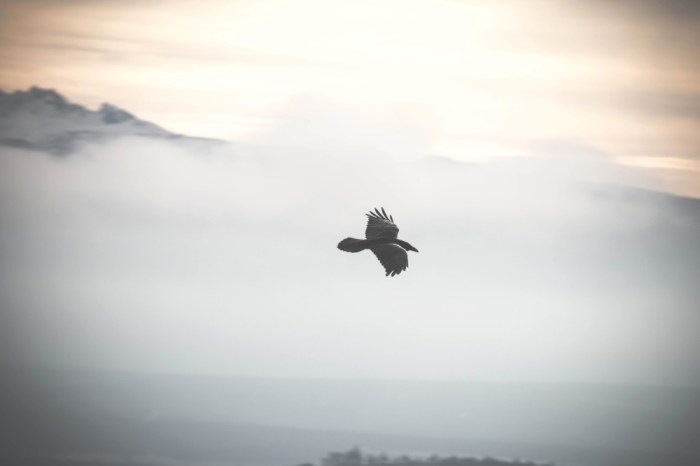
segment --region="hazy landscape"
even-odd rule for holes
[[[700,3],[695,0],[499,0],[119,0],[2,0],[0,10],[0,465],[17,466],[699,466],[700,460]]]
[[[136,464],[219,464],[286,465],[316,462],[330,451],[344,451],[355,445],[367,453],[427,457],[432,455],[531,460],[541,463],[604,465],[693,465],[699,457],[696,443],[697,418],[687,410],[698,401],[698,390],[660,387],[553,384],[520,384],[412,381],[283,379],[84,372],[25,371],[8,373],[2,384],[2,448],[6,462],[56,457],[77,462],[97,459]]]
[[[428,155],[404,161],[365,149],[365,158],[318,147],[314,124],[330,130],[316,113],[343,109],[311,108],[312,123],[287,120],[255,146],[175,135],[110,105],[94,111],[72,104],[54,90],[37,89],[0,95],[2,217],[0,231],[2,310],[1,455],[5,464],[50,465],[290,465],[319,462],[329,454],[357,447],[367,454],[426,458],[433,455],[592,466],[693,465],[698,461],[697,282],[700,261],[700,200],[591,179],[603,173],[618,176],[617,168],[592,150],[563,143],[544,148],[541,157],[479,167]],[[335,250],[335,241],[364,228],[362,214],[378,200],[409,209],[393,213],[420,251],[401,281],[386,282],[373,257],[350,258]],[[558,160],[552,151],[572,151],[574,159]]]

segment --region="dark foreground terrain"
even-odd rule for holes
[[[322,466],[347,466],[351,463],[333,462],[331,452],[345,451],[355,444],[367,454],[362,461],[373,464],[390,457],[393,465],[415,458],[412,464],[466,466],[470,463],[420,463],[432,455],[472,458],[500,458],[501,463],[472,463],[499,466],[516,460],[567,465],[615,466],[700,465],[698,446],[697,389],[653,387],[510,384],[485,384],[449,382],[297,380],[77,372],[12,370],[0,382],[0,457],[3,464],[34,466],[143,465],[238,465],[285,466],[313,462],[325,457]]]

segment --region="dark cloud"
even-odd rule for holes
[[[611,107],[624,110],[630,114],[641,115],[655,119],[679,119],[700,121],[700,90],[667,90],[655,89],[651,86],[641,86],[637,88],[606,90],[599,89],[595,91],[581,90],[557,93],[557,98],[563,100],[570,100],[583,107],[588,106]]]
[[[700,123],[700,94],[694,93],[651,92],[637,92],[622,99],[624,103],[632,106],[637,110],[648,114],[676,118],[696,120]]]
[[[660,16],[683,19],[694,18],[700,18],[700,3],[696,0],[600,0],[596,0],[596,3],[604,4],[608,7],[619,8],[630,12],[634,14],[638,14],[652,16]]]

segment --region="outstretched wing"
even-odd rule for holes
[[[381,213],[376,207],[374,212],[370,211],[367,215],[368,219],[366,230],[366,238],[371,239],[383,237],[386,238],[396,238],[399,231],[398,227],[394,224],[392,216],[386,214],[386,213],[382,207]]]
[[[408,267],[408,261],[407,252],[399,246],[391,243],[374,245],[370,249],[379,260],[385,270],[387,276],[393,276],[399,274]]]

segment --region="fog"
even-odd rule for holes
[[[269,466],[316,461],[328,452],[357,446],[374,453],[516,457],[595,466],[694,464],[699,380],[697,355],[700,200],[664,194],[658,181],[616,164],[609,155],[581,141],[550,140],[533,143],[524,154],[484,164],[469,164],[435,156],[417,128],[367,117],[331,102],[299,97],[269,130],[239,142],[125,135],[86,139],[64,156],[6,146],[0,150],[0,407],[3,416],[0,458],[35,466],[41,456],[84,466],[96,461],[168,465],[225,463]],[[348,254],[335,248],[341,238],[364,235],[367,211],[382,206],[396,219],[402,237],[421,251],[409,254],[409,269],[389,278],[371,253]]]
[[[667,385],[697,384],[697,280],[700,276],[700,208],[697,201],[632,188],[654,182],[616,164],[604,153],[576,141],[546,141],[532,146],[528,155],[486,165],[470,165],[432,156],[416,130],[364,118],[332,103],[301,99],[289,108],[272,130],[246,141],[224,145],[130,137],[83,144],[77,153],[63,158],[5,147],[0,161],[3,340],[13,342],[2,357],[9,363],[138,371],[288,377],[640,383]],[[421,251],[409,254],[409,270],[396,277],[385,277],[377,259],[368,253],[352,255],[335,249],[340,238],[363,235],[367,210],[383,206],[395,218],[403,237]]]

